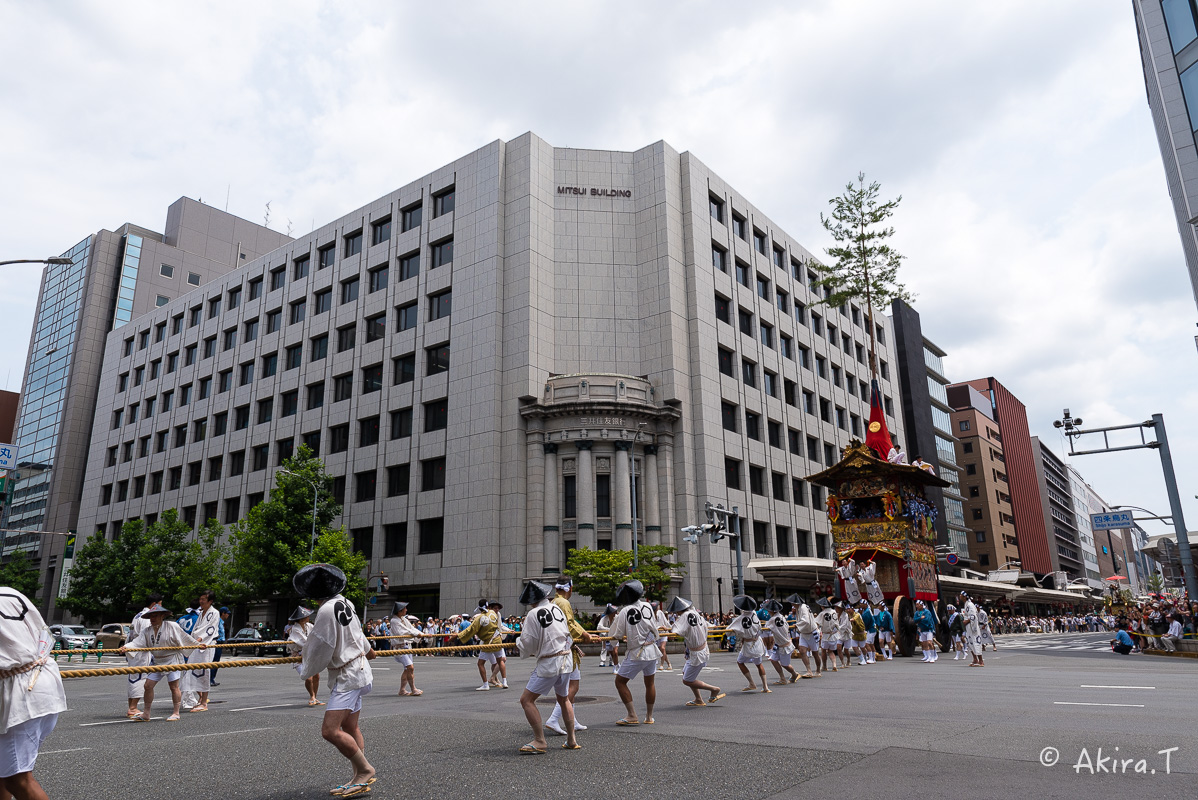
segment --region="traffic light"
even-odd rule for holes
[[[381,591],[386,592],[389,587],[389,580],[388,576],[384,575],[381,578],[380,587]]]

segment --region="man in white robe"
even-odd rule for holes
[[[982,637],[977,607],[967,593],[961,592],[958,598],[963,602],[961,611],[965,628],[964,641],[966,650],[972,657],[971,667],[984,667],[981,643]]]
[[[690,601],[676,596],[669,606],[668,612],[677,616],[671,631],[682,637],[687,650],[687,655],[682,673],[683,684],[692,690],[695,699],[685,704],[690,707],[704,706],[725,697],[718,686],[711,685],[699,680],[699,674],[709,661],[710,657],[707,635],[709,626],[706,620]],[[709,699],[705,701],[700,692],[709,692]]]
[[[287,629],[287,642],[286,649],[289,655],[293,656],[302,655],[311,627],[312,610],[300,605],[289,617]],[[325,704],[318,700],[319,682],[319,673],[303,681],[309,696],[308,706],[312,707]],[[301,670],[302,664],[296,664],[297,675]]]
[[[618,671],[619,661],[618,644],[610,639],[603,642],[600,658],[600,666],[612,666],[614,672]],[[607,636],[618,610],[613,604],[607,604],[604,614],[597,622],[596,631],[601,637]]]
[[[141,713],[138,708],[138,701],[143,698],[145,687],[145,673],[126,675],[127,681],[128,704],[127,717],[132,718]],[[137,637],[149,625],[149,621],[144,616],[149,607],[161,603],[163,596],[156,593],[150,595],[147,599],[148,605],[135,615],[130,626],[130,630],[126,638],[126,642]],[[151,655],[147,652],[131,652],[126,654],[126,661],[128,666],[145,666],[151,664]]]
[[[764,627],[773,642],[769,652],[769,660],[778,674],[779,680],[774,685],[784,685],[798,681],[798,673],[791,665],[792,655],[794,648],[790,624],[783,613],[784,607],[782,602],[770,599],[764,605],[770,616]]]
[[[983,654],[987,645],[997,650],[996,643],[991,628],[989,614],[985,608],[978,606],[978,615],[979,625],[981,632],[981,636],[980,641]]]
[[[812,678],[818,676],[821,670],[819,655],[819,629],[811,610],[798,594],[794,594],[785,599],[783,603],[789,606],[794,616],[794,622],[792,626],[792,643],[796,643],[799,655],[806,669],[806,673],[799,677],[804,678]],[[815,663],[815,673],[812,672],[812,659]]]
[[[856,580],[856,575],[858,568],[856,562],[848,558],[844,558],[837,569],[837,573],[841,579],[844,594],[843,599],[850,604],[855,604],[860,601],[861,595]]]
[[[377,656],[366,638],[353,605],[341,595],[346,585],[345,575],[339,568],[328,564],[312,564],[302,568],[293,578],[293,586],[301,597],[321,602],[302,652],[300,677],[306,679],[327,670],[330,688],[330,696],[322,724],[321,734],[350,762],[353,772],[350,781],[332,790],[343,798],[369,793],[377,772],[364,754],[364,739],[359,724],[362,700],[372,689],[373,675],[369,662]]]
[[[818,655],[825,673],[830,669],[834,672],[838,671],[838,656],[837,651],[839,644],[838,632],[839,628],[839,617],[836,611],[831,605],[827,598],[821,598],[817,601],[822,610],[816,616],[816,620],[819,630],[819,650]]]
[[[171,612],[159,604],[155,604],[146,610],[144,617],[149,619],[149,625],[134,639],[127,641],[126,646],[119,651],[123,656],[126,648],[163,647],[186,648],[200,643],[176,623],[167,619]],[[173,670],[169,672],[156,672],[147,674],[144,693],[144,712],[131,718],[137,721],[147,721],[151,719],[151,708],[158,683],[165,678],[171,693],[173,710],[167,721],[179,721],[182,701],[182,694],[180,689],[181,671]],[[152,651],[150,655],[154,665],[172,665],[185,666],[185,651],[181,649]]]
[[[745,595],[738,595],[733,598],[733,605],[739,613],[728,625],[729,630],[735,632],[741,649],[736,662],[749,684],[742,692],[758,691],[748,665],[756,665],[761,682],[761,693],[768,693],[772,691],[768,688],[763,659],[767,656],[762,636],[762,628],[757,613],[758,604],[752,597]]]
[[[0,798],[12,796],[21,800],[48,800],[48,796],[32,775],[40,746],[53,730],[59,713],[67,710],[66,698],[57,663],[49,658],[53,644],[53,639],[34,603],[17,590],[0,585]]]
[[[640,724],[628,684],[630,680],[638,676],[643,676],[646,707],[645,724],[654,724],[653,711],[656,696],[655,675],[661,655],[659,644],[660,635],[655,624],[655,614],[650,604],[642,599],[645,591],[642,583],[634,579],[623,583],[617,592],[615,600],[621,607],[608,634],[616,641],[627,640],[625,656],[616,673],[615,687],[626,709],[626,716],[617,721],[617,725],[628,726]]]
[[[567,739],[562,749],[575,750],[581,747],[577,742],[573,708],[570,696],[571,675],[574,671],[573,640],[566,615],[561,608],[552,602],[553,587],[539,581],[528,581],[522,593],[520,602],[531,607],[523,621],[517,645],[521,657],[535,658],[533,669],[520,700],[526,719],[533,731],[533,740],[519,748],[518,753],[532,755],[544,754],[548,748],[543,721],[535,700],[552,690],[561,713],[562,727]]]
[[[872,558],[864,566],[860,568],[857,578],[865,588],[867,600],[872,604],[884,603],[885,597],[876,578],[877,565]]]
[[[219,634],[220,624],[219,612],[214,605],[215,596],[211,590],[204,590],[200,595],[195,621],[190,632],[193,638],[208,647],[195,650],[187,654],[186,660],[190,663],[211,663],[215,655],[214,646]],[[184,674],[183,687],[184,691],[195,692],[198,698],[197,704],[190,708],[190,712],[207,712],[210,683],[210,669],[204,668],[195,670],[189,670]]]
[[[667,649],[667,636],[663,634],[671,629],[671,624],[666,616],[663,612],[659,601],[652,601],[651,604],[655,612],[654,623],[659,631],[659,639],[658,644],[662,654],[660,659],[659,668],[663,671],[674,671],[669,660]]]
[[[408,602],[398,601],[394,604],[389,626],[389,635],[401,637],[391,640],[392,649],[412,649],[417,639],[422,635],[418,618],[406,614]],[[403,667],[398,696],[420,696],[424,693],[414,686],[414,656],[401,653],[393,658]]]

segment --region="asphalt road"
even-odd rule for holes
[[[510,658],[512,690],[480,692],[473,659],[419,658],[416,684],[426,691],[421,698],[396,698],[400,669],[391,659],[377,659],[374,691],[366,700],[363,721],[368,756],[380,771],[372,798],[811,797],[830,798],[882,792],[891,797],[946,798],[1099,797],[1174,798],[1192,795],[1198,770],[1198,660],[1115,655],[1106,650],[1107,633],[1002,637],[982,670],[942,655],[935,666],[906,659],[843,671],[759,694],[739,694],[744,683],[730,654],[716,653],[703,678],[731,691],[726,699],[706,708],[686,708],[680,670],[659,674],[656,725],[622,729],[613,724],[622,714],[609,673],[590,657],[585,663],[578,718],[591,728],[580,735],[581,751],[550,750],[546,756],[518,756],[515,749],[531,737],[516,700],[531,663]],[[45,745],[35,774],[55,800],[125,798],[320,798],[349,777],[344,760],[319,737],[320,709],[308,709],[302,685],[290,667],[222,669],[210,712],[143,724],[126,722],[124,677],[67,681],[70,707]],[[1095,771],[1075,768],[1084,749]],[[1139,759],[1156,774],[1135,774]],[[156,704],[156,717],[165,717],[170,707]]]

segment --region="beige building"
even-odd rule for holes
[[[1004,564],[1019,560],[1018,544],[998,424],[988,414],[989,400],[975,389],[968,386],[970,405],[955,409],[951,416],[954,436],[957,440],[957,459],[962,471],[960,479],[964,506],[965,525],[970,529],[969,538],[970,556],[979,570],[984,571],[1002,568]]]

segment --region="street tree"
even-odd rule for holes
[[[898,280],[898,271],[904,257],[886,242],[894,235],[894,228],[884,224],[901,202],[901,195],[892,200],[884,202],[879,201],[880,183],[865,184],[864,172],[858,174],[857,184],[849,183],[842,195],[829,200],[832,210],[829,217],[820,214],[821,223],[837,244],[824,250],[834,260],[830,265],[815,261],[809,265],[820,276],[812,284],[812,290],[822,290],[824,296],[820,302],[837,309],[854,300],[864,305],[870,342],[869,363],[872,378],[877,379],[876,335],[873,307],[886,308],[895,300],[911,301],[913,297]]]
[[[368,566],[368,560],[362,552],[354,550],[352,537],[342,529],[326,530],[319,535],[312,553],[301,552],[295,562],[294,571],[298,571],[302,567],[312,563],[327,563],[339,567],[347,576],[347,587],[342,593],[354,606],[364,607],[366,599],[366,588],[367,582],[365,572]]]
[[[22,550],[17,550],[8,562],[0,565],[0,586],[5,586],[16,590],[30,598],[34,598],[41,585],[37,566],[28,558],[28,554]]]
[[[135,577],[141,549],[145,541],[145,528],[140,518],[124,522],[113,541],[109,542],[101,532],[94,533],[81,548],[77,548],[71,569],[68,592],[58,603],[70,613],[80,616],[89,624],[130,619],[136,609],[134,598],[137,591]]]
[[[623,582],[634,578],[644,583],[647,599],[664,600],[669,589],[671,576],[678,573],[684,565],[670,560],[677,548],[663,545],[645,545],[638,548],[638,566],[633,568],[634,554],[627,550],[591,550],[587,548],[571,550],[568,556],[565,573],[573,579],[576,591],[599,605],[605,605],[614,601],[617,590]]]

